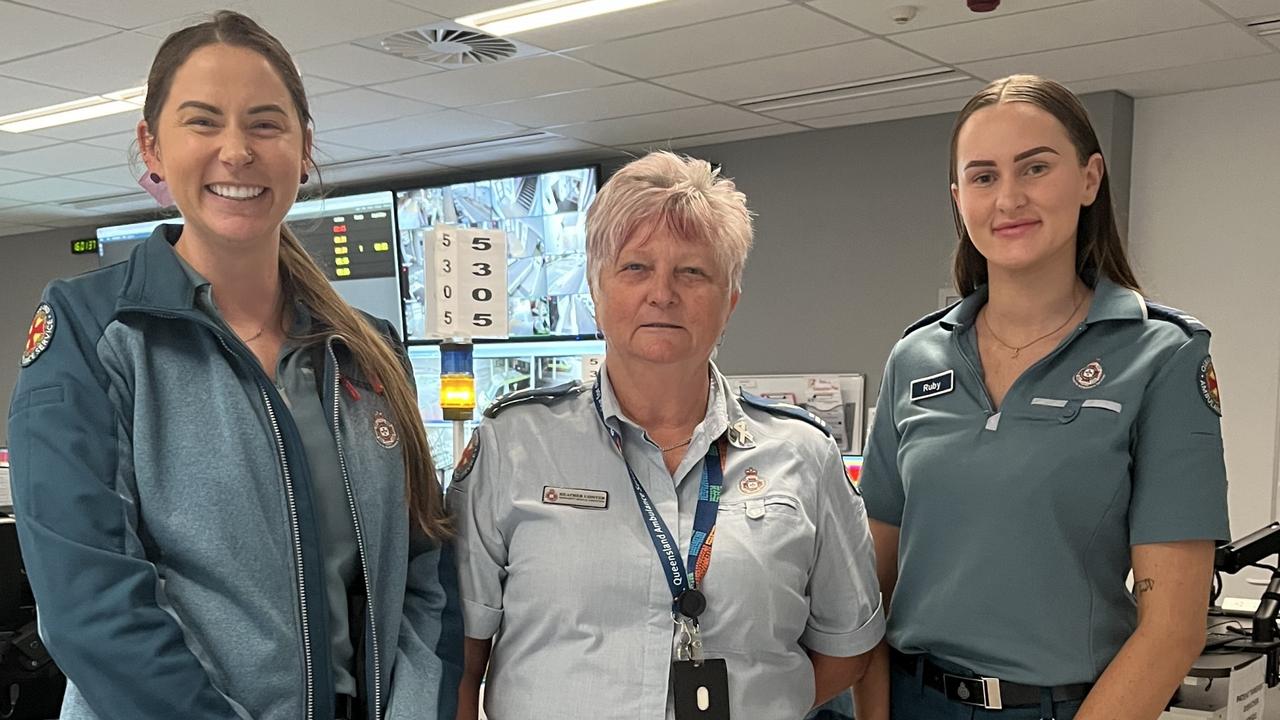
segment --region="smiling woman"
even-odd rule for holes
[[[1157,718],[1202,646],[1215,539],[1228,539],[1225,474],[1216,390],[1199,381],[1213,374],[1208,330],[1190,315],[1151,303],[1140,294],[1116,228],[1104,158],[1090,121],[1076,97],[1053,80],[1023,75],[997,80],[973,97],[957,117],[951,144],[951,193],[959,241],[953,270],[962,301],[911,326],[889,359],[861,474],[890,619],[887,636],[892,662],[891,701],[895,718],[970,718],[978,707],[1000,710],[1001,718]],[[1137,579],[1136,598],[1124,586],[1130,569]]]
[[[453,718],[461,659],[461,620],[452,579],[448,525],[402,347],[392,328],[345,305],[283,222],[310,167],[312,128],[306,97],[293,61],[276,39],[243,15],[225,12],[166,38],[153,62],[138,140],[153,182],[166,185],[184,218],[183,225],[162,225],[126,262],[49,286],[37,313],[46,331],[24,361],[10,417],[14,501],[30,580],[40,607],[43,638],[69,682],[61,717],[75,720],[101,717],[289,720]]]

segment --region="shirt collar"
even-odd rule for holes
[[[1094,298],[1087,317],[1084,322],[1088,324],[1110,320],[1147,319],[1147,308],[1145,298],[1137,291],[1121,286],[1106,278],[1100,278],[1094,289]],[[984,284],[976,289],[953,307],[940,319],[939,324],[946,330],[965,329],[973,323],[979,310],[986,304],[988,297],[988,287]]]
[[[695,430],[694,435],[695,444],[699,437],[714,439],[719,437],[730,425],[727,382],[712,362],[709,364],[710,379],[706,412],[702,421]],[[601,408],[606,424],[614,430],[620,432],[624,424],[644,431],[638,424],[625,416],[621,409],[608,376],[608,359],[599,371],[599,381],[601,388]]]

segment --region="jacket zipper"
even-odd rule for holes
[[[373,676],[374,720],[381,717],[382,702],[381,697],[381,675],[379,646],[376,623],[373,588],[370,578],[365,542],[345,459],[340,433],[339,418],[341,373],[333,346],[333,341],[339,337],[335,336],[328,339],[327,348],[330,359],[334,367],[333,405],[332,426],[339,463],[352,516],[365,587],[367,612],[369,620],[374,671]]]
[[[260,378],[255,378],[272,428],[279,462],[283,477],[290,518],[291,539],[293,544],[295,568],[295,578],[298,590],[301,620],[304,658],[305,690],[304,719],[314,720],[315,705],[314,660],[310,632],[300,532],[300,524],[292,478],[285,451],[283,436],[274,407]],[[202,318],[160,312],[147,308],[122,308],[121,311],[137,311],[168,319],[191,320],[209,329],[228,353],[239,359],[240,355],[230,348],[221,329]]]

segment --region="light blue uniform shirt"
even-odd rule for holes
[[[485,709],[490,720],[627,720],[672,718],[669,683],[674,636],[670,590],[623,464],[595,408],[589,388],[542,403],[531,402],[507,408],[479,425],[475,468],[449,486],[449,503],[458,527],[459,569],[467,636],[494,640],[485,691]],[[681,557],[687,555],[704,459],[710,445],[735,425],[746,433],[731,432],[714,545],[703,587],[709,605],[700,620],[706,656],[726,658],[732,714],[738,718],[800,719],[808,712],[814,697],[813,670],[805,649],[833,656],[852,656],[872,650],[884,633],[872,546],[862,501],[848,482],[838,449],[829,436],[805,422],[751,407],[729,394],[723,376],[714,371],[705,415],[674,475],[666,470],[660,449],[621,412],[609,382],[606,364],[600,375],[605,421],[622,433],[627,460],[680,545]],[[562,503],[566,488],[607,494],[607,508],[576,507]]]
[[[907,653],[928,653],[986,675],[1024,684],[1049,686],[1096,681],[1136,627],[1136,600],[1126,588],[1133,544],[1228,539],[1225,474],[1216,381],[1209,358],[1209,332],[1194,318],[1149,303],[1135,292],[1101,280],[1087,317],[1059,346],[1015,380],[997,413],[986,392],[973,322],[986,299],[985,286],[949,310],[923,320],[895,346],[887,365],[860,482],[870,517],[900,527],[898,580],[892,600],[888,634],[890,645]]]

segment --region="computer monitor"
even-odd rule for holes
[[[584,379],[583,358],[604,354],[605,342],[597,340],[563,341],[546,341],[476,344],[473,349],[473,369],[476,391],[476,409],[472,419],[465,424],[467,437],[479,421],[485,408],[497,398],[508,393],[536,387],[546,387]],[[444,473],[453,468],[452,423],[443,419],[439,396],[440,390],[441,359],[438,345],[415,345],[407,348],[418,391],[419,410],[426,428],[435,466]]]
[[[374,316],[391,321],[403,338],[403,319],[400,302],[399,263],[394,222],[394,199],[390,191],[296,202],[284,219],[343,299],[351,305]],[[104,266],[127,259],[133,247],[148,238],[159,224],[182,224],[182,217],[98,228],[100,265]]]
[[[846,472],[850,481],[855,485],[859,484],[861,471],[863,460],[863,456],[859,455],[842,455]]]
[[[0,514],[12,513],[12,501],[10,485],[10,477],[9,454],[7,448],[0,447]]]
[[[509,336],[513,338],[586,338],[597,332],[586,274],[586,211],[597,193],[598,168],[583,168],[400,191],[396,195],[401,259],[406,280],[404,297],[406,333],[408,339],[427,339],[425,323],[427,309],[425,243],[436,224],[504,230],[507,234]]]

